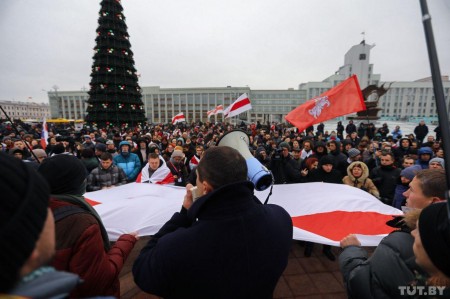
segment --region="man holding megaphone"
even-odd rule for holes
[[[181,212],[175,213],[172,217],[148,243],[134,263],[133,272],[136,284],[146,292],[166,298],[271,298],[278,280],[287,264],[292,237],[292,225],[291,216],[282,208],[273,204],[263,205],[254,195],[255,184],[248,180],[248,169],[246,160],[237,148],[221,145],[219,140],[219,146],[210,148],[205,151],[196,169],[197,175],[196,181],[198,197],[194,202],[191,189],[188,185]]]

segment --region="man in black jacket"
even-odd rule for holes
[[[421,120],[418,126],[415,127],[414,132],[414,133],[419,144],[422,144],[424,138],[425,138],[429,131],[428,128],[423,120]]]
[[[380,191],[380,200],[386,204],[391,205],[395,194],[395,190],[396,184],[400,176],[401,170],[394,165],[395,160],[394,155],[390,152],[383,152],[380,159],[382,164],[372,170],[369,177],[370,177],[379,191]]]
[[[136,284],[144,291],[167,299],[172,298],[271,298],[276,284],[287,264],[292,237],[292,221],[288,213],[283,208],[271,204],[263,206],[253,194],[254,185],[247,180],[247,166],[245,160],[238,151],[226,146],[220,146],[207,149],[197,167],[196,194],[200,196],[193,203],[192,185],[188,185],[181,212],[175,213],[172,217],[149,242],[140,253],[133,266],[133,273]]]

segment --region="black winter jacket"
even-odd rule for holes
[[[136,284],[144,291],[167,299],[174,298],[272,298],[272,294],[280,276],[287,265],[293,230],[291,216],[282,208],[273,204],[262,205],[253,194],[253,184],[246,181],[223,186],[197,199],[188,211],[183,208],[171,218],[142,250],[133,267],[133,273]]]

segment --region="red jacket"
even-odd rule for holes
[[[71,272],[79,275],[85,282],[79,286],[70,294],[72,298],[77,298],[99,296],[111,296],[120,297],[120,285],[118,277],[126,259],[136,243],[136,238],[131,235],[125,234],[121,236],[108,252],[106,252],[103,243],[100,227],[95,217],[87,212],[70,215],[56,222],[55,226],[56,238],[56,253],[53,265],[56,269]],[[72,204],[51,198],[50,201],[50,206],[53,212],[60,207]]]

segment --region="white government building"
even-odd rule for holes
[[[50,115],[50,108],[48,103],[23,102],[21,101],[0,101],[0,105],[11,119],[32,120],[37,120],[41,121],[45,118],[49,119]],[[0,111],[0,118],[4,119],[8,118]]]
[[[368,45],[363,41],[359,44],[354,46],[345,54],[344,63],[335,74],[320,82],[309,82],[299,84],[298,89],[291,88],[284,90],[253,90],[247,87],[178,88],[142,87],[142,98],[145,108],[146,117],[149,122],[164,123],[170,122],[172,117],[183,111],[188,122],[201,120],[206,122],[207,118],[206,112],[220,105],[226,107],[243,93],[248,93],[253,109],[240,115],[240,119],[254,122],[258,121],[265,122],[269,121],[284,122],[284,116],[298,106],[308,100],[321,94],[344,80],[353,74],[357,74],[361,89],[373,84],[378,86],[384,84],[391,87],[386,94],[379,99],[378,107],[383,109],[377,115],[386,120],[411,121],[417,122],[422,118],[428,123],[437,122],[437,112],[432,82],[431,78],[420,79],[412,82],[384,82],[380,80],[380,74],[373,74],[373,64],[370,64],[370,51],[375,45]],[[88,95],[86,91],[55,91],[48,92],[51,118],[83,119],[86,114]],[[447,75],[442,78],[447,108],[449,112],[449,98],[450,82]],[[221,121],[223,116],[221,115],[211,117],[211,121]]]

